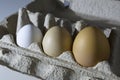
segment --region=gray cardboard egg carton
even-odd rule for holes
[[[83,67],[76,63],[76,62],[73,57],[71,52],[67,51],[62,53],[61,55],[56,58],[48,57],[50,56],[45,55],[40,46],[36,43],[32,43],[27,49],[16,46],[15,35],[17,23],[17,18],[18,14],[16,13],[7,18],[1,22],[0,31],[0,64],[5,66],[11,69],[19,72],[25,74],[33,76],[38,78],[42,80],[120,80],[120,78],[111,72],[110,67],[107,61],[99,62],[96,66],[87,68]],[[67,0],[70,4],[70,9],[69,9],[61,3],[55,0],[35,0],[26,6],[31,12],[29,13],[30,19],[34,25],[38,26],[43,26],[45,14],[49,12],[50,12],[57,17],[65,18],[72,21],[84,20],[87,24],[95,26],[99,26],[103,29],[110,28],[108,29],[115,28],[115,29],[119,28],[120,15],[116,14],[120,13],[120,9],[118,5],[120,5],[120,1],[108,0]],[[115,4],[116,6],[117,7],[113,8],[112,8]],[[113,15],[110,14],[114,11]],[[100,7],[98,6],[102,6],[102,10]],[[40,27],[41,31],[43,29]],[[83,4],[84,5],[86,6],[84,8]],[[94,11],[92,10],[90,9],[94,9]],[[64,2],[63,0],[60,1]]]

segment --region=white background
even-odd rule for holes
[[[0,21],[1,21],[6,17],[18,11],[19,8],[23,7],[31,1],[33,0],[0,0]],[[5,67],[0,65],[0,80],[40,80],[38,79],[24,74],[19,73],[15,71],[13,71]]]

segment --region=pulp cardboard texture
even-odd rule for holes
[[[120,78],[113,73],[111,72],[110,67],[108,61],[104,61],[100,62],[96,65],[93,67],[83,67],[76,63],[72,54],[72,52],[68,51],[64,52],[59,56],[55,58],[50,57],[43,52],[42,47],[42,46],[37,43],[33,43],[27,48],[23,48],[16,45],[15,34],[16,36],[17,18],[18,14],[16,13],[7,18],[1,22],[2,27],[6,28],[5,29],[2,33],[4,33],[0,35],[3,36],[0,41],[0,64],[5,66],[11,69],[19,72],[25,74],[33,76],[38,78],[41,80],[120,80]],[[84,20],[87,24],[96,26],[97,25],[101,27],[103,29],[108,30],[108,34],[105,35],[109,35],[109,33],[110,33],[108,29],[110,29],[115,28],[115,29],[119,28],[119,24],[115,24],[120,21],[120,7],[119,9],[120,2],[116,0],[66,0],[70,2],[70,9],[67,8],[62,5],[62,1],[60,4],[57,0],[34,0],[34,1],[27,5],[26,4],[26,8],[29,10],[28,14],[31,22],[35,25],[40,28],[43,33],[44,31],[43,27],[44,23],[44,20],[46,13],[51,13],[55,16],[59,18],[63,18],[68,19],[68,20],[73,22],[72,24],[74,25],[75,22],[80,20]],[[75,27],[71,26],[73,30],[72,29],[73,34],[74,32]],[[113,24],[112,21],[113,21],[117,22]],[[107,22],[103,22],[107,20],[109,21]],[[18,26],[21,25],[20,23]]]

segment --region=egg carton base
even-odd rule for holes
[[[108,62],[106,61],[101,62],[96,65],[97,66],[87,68],[83,67],[82,67],[75,62],[73,58],[71,53],[70,52],[66,52],[62,53],[59,57],[55,58],[52,58],[44,54],[40,49],[40,47],[38,51],[38,47],[36,43],[31,44],[29,48],[28,46],[28,49],[26,49],[16,46],[12,40],[13,39],[8,36],[10,35],[4,36],[0,41],[0,61],[1,65],[7,66],[7,67],[11,69],[19,72],[22,73],[36,77],[40,79],[47,80],[90,80],[88,79],[97,80],[119,80],[120,78],[113,74],[110,70],[110,68]],[[32,50],[33,47],[37,49]],[[4,41],[8,40],[7,41],[7,42]]]
[[[6,66],[11,69],[19,72],[25,74],[33,76],[43,80],[90,80],[88,79],[95,80],[120,80],[120,78],[113,74],[110,70],[110,68],[108,62],[106,61],[101,62],[96,65],[97,66],[86,68],[82,67],[76,63],[72,57],[70,52],[66,52],[64,53],[60,56],[56,58],[52,58],[46,55],[42,52],[40,47],[35,43],[31,44],[31,46],[27,49],[22,48],[15,45],[15,41],[12,39],[11,35],[4,35],[4,36],[0,41],[0,64]],[[105,27],[113,27],[117,25],[107,25],[102,22],[106,22],[105,23],[107,22],[103,20],[103,18],[102,21],[101,20],[102,17],[105,16],[106,19],[104,20],[108,19],[112,22],[111,18],[112,19],[119,21],[119,15],[117,15],[117,13],[119,14],[119,7],[115,6],[117,8],[114,8],[114,5],[119,5],[120,3],[120,2],[115,1],[111,0],[92,0],[86,1],[88,0],[74,0],[74,2],[71,0],[70,0],[72,3],[72,7],[70,4],[70,8],[78,15],[76,15],[72,12],[69,10],[64,10],[62,7],[62,9],[56,6],[56,4],[51,5],[49,2],[50,0],[48,2],[46,1],[48,0],[40,0],[39,3],[46,2],[45,5],[48,5],[45,7],[44,5],[44,8],[40,6],[35,9],[31,8],[31,7],[33,3],[37,4],[36,6],[38,6],[37,2],[39,0],[34,0],[34,1],[25,7],[29,8],[31,11],[35,12],[33,11],[35,10],[39,12],[45,11],[46,13],[49,12],[54,12],[53,14],[58,17],[61,17],[66,18],[70,20],[77,21],[75,20],[85,19],[86,22],[94,26],[95,25]],[[2,22],[0,24],[3,25],[8,29],[9,33],[14,34],[15,36],[15,31],[17,22],[17,18],[18,14],[15,13],[7,18]],[[105,7],[105,5],[106,3],[107,5],[113,8],[109,8],[113,13],[113,10],[115,15],[111,14],[110,17],[103,15],[109,13],[105,11],[104,12],[97,8],[101,8],[97,6],[99,6],[99,5],[95,5],[92,3],[100,4],[98,3],[103,3],[100,6],[104,5],[103,7]],[[82,7],[81,3],[80,2],[82,1],[82,2],[83,5],[87,3],[94,6],[95,7],[95,11],[91,14],[89,5],[86,5],[86,7]],[[94,21],[89,21],[87,16],[82,15],[83,11],[87,11],[86,12],[85,14],[89,14],[89,16],[91,16],[93,17],[88,17],[91,19],[94,19]],[[93,18],[94,15],[101,21],[96,21],[96,18]],[[38,19],[30,19],[35,20],[33,23],[37,22],[37,20]],[[104,8],[102,9],[107,10],[107,8]],[[43,16],[40,21],[45,17]],[[79,6],[79,7],[75,5],[78,4]],[[80,17],[76,16],[79,15]],[[36,16],[38,16],[37,13]],[[115,9],[118,8],[117,10]],[[14,31],[13,29],[14,27]]]

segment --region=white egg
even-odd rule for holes
[[[20,47],[24,47],[24,48],[28,47],[31,43],[36,42],[41,42],[43,37],[43,36],[40,30],[38,30],[40,29],[36,27],[31,24],[28,24],[24,26],[17,32],[17,38],[16,36],[17,42],[17,43]]]

